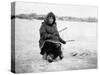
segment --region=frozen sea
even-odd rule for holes
[[[72,70],[87,69],[92,69],[97,68],[97,34],[97,23],[79,22],[60,21],[57,21],[57,25],[58,31],[66,27],[68,27],[69,28],[62,32],[60,32],[60,36],[65,40],[76,40],[72,42],[67,42],[66,45],[62,45],[62,49],[64,57],[64,59],[62,60],[56,61],[52,63],[48,63],[47,61],[43,60],[41,54],[40,56],[39,41],[39,29],[41,25],[42,20],[34,20],[19,19],[15,19],[15,61],[16,65],[15,65],[17,74],[18,73],[22,73],[37,72],[43,72],[60,71]]]

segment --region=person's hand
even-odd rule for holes
[[[63,44],[66,44],[66,41],[62,41]]]
[[[49,34],[48,34],[47,38],[52,39],[53,37],[53,35]]]
[[[50,34],[48,34],[48,37],[52,37],[52,35]]]

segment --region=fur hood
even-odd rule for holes
[[[44,21],[47,25],[51,25],[48,20],[49,17],[53,17],[54,21],[53,21],[52,25],[55,23],[56,19],[55,15],[53,14],[55,13],[49,12],[45,18]]]

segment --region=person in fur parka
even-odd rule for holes
[[[56,44],[58,46],[60,45],[56,43],[59,42],[65,44],[67,43],[61,38],[57,29],[56,19],[55,15],[51,12],[49,12],[44,20],[44,23],[43,21],[39,31],[40,33],[40,35],[39,46],[41,50],[40,54],[42,54],[43,56],[44,52],[42,49],[44,44],[44,43],[46,40],[50,40]],[[62,52],[61,53],[62,55]]]

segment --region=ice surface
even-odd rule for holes
[[[60,33],[60,36],[65,40],[76,40],[72,42],[67,42],[66,45],[62,45],[62,50],[64,55],[64,59],[60,61],[56,61],[52,63],[49,63],[43,60],[41,54],[40,56],[39,41],[39,30],[42,21],[38,20],[30,20],[20,19],[16,19],[15,22],[15,49],[16,57],[15,55],[16,68],[16,72],[19,73],[37,72],[41,72],[56,71],[74,70],[83,69],[90,69],[97,68],[97,23],[93,23],[79,22],[75,22],[61,21],[57,21],[57,26],[59,31],[60,30],[66,27],[68,27],[68,29]]]

